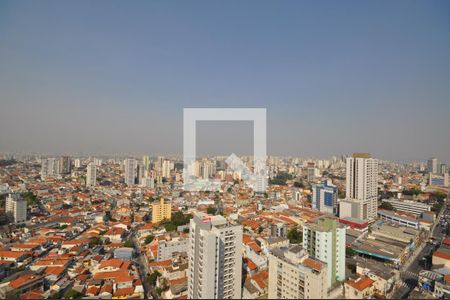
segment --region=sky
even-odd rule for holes
[[[450,163],[450,1],[445,1],[139,1],[0,1],[0,152],[75,154],[183,154],[183,108],[200,107],[267,108],[267,150],[268,154],[323,158],[355,152],[369,152],[378,158],[399,161],[419,161],[433,156]],[[247,122],[220,123],[206,122],[197,128],[199,152],[215,154],[243,153],[252,148],[252,124]]]

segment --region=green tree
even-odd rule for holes
[[[67,299],[77,299],[81,298],[82,294],[79,292],[73,289],[70,289],[64,294],[64,298]]]
[[[303,239],[303,235],[302,231],[297,230],[297,228],[293,228],[288,232],[287,237],[289,239],[290,243],[294,244],[298,244],[302,243]]]
[[[124,247],[133,248],[133,244],[131,240],[127,240],[124,244]]]
[[[390,210],[394,210],[394,209],[391,203],[385,201],[384,200],[380,206],[381,209]]]
[[[156,284],[156,282],[159,276],[161,276],[161,275],[158,271],[154,271],[153,273],[148,276],[148,281],[150,285],[155,286]]]
[[[215,215],[217,211],[217,208],[212,206],[209,206],[207,209],[207,213],[211,215]]]
[[[146,237],[145,240],[145,244],[149,244],[154,240],[154,236],[152,235],[150,235]]]

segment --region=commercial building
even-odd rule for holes
[[[268,299],[327,299],[327,264],[319,260],[310,257],[300,245],[296,245],[289,248],[278,248],[272,249],[269,255],[269,276]]]
[[[370,154],[364,153],[356,153],[346,159],[346,199],[358,200],[358,211],[357,215],[351,215],[351,217],[358,218],[365,220],[374,220],[377,216],[377,206],[378,184],[378,160],[372,158]]]
[[[188,254],[189,258],[188,283],[188,297],[191,299],[241,299],[242,273],[242,226],[228,223],[224,217],[220,216],[211,216],[201,213],[197,213],[190,221],[189,246]]]
[[[312,196],[312,207],[322,212],[332,214],[337,214],[337,209],[338,191],[336,186],[332,184],[331,180],[327,180],[312,186],[313,195]]]
[[[171,220],[171,203],[165,203],[163,198],[160,198],[160,202],[155,204],[152,204],[152,223],[154,224],[162,222],[164,220]]]
[[[330,288],[335,284],[337,280],[341,281],[345,279],[345,258],[346,236],[346,229],[344,225],[339,223],[335,218],[325,216],[317,219],[311,222],[308,222],[303,225],[303,248],[307,251],[309,255],[326,263],[328,267],[327,270],[327,287]]]
[[[391,199],[383,199],[382,202],[386,202],[391,204],[393,208],[397,211],[401,211],[418,215],[422,214],[424,212],[431,211],[431,206],[421,202],[405,200]]]
[[[17,223],[25,222],[27,217],[27,202],[20,195],[16,194],[9,194],[6,200],[5,210],[6,214],[12,222]]]
[[[420,229],[420,224],[419,220],[408,216],[397,214],[395,212],[387,210],[378,210],[378,215],[380,219],[404,226],[409,227],[416,229]]]

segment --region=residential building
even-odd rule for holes
[[[438,173],[438,162],[437,158],[429,158],[427,162],[427,172],[430,173]]]
[[[86,180],[86,185],[88,186],[92,186],[92,187],[96,186],[96,165],[92,162],[90,162],[87,167]]]
[[[157,261],[162,261],[170,259],[172,259],[175,253],[187,252],[188,250],[189,239],[178,237],[176,237],[169,240],[163,240],[158,242],[157,259]]]
[[[272,249],[269,255],[269,276],[268,299],[327,299],[327,264],[323,262],[308,256],[307,252],[300,245],[296,245],[289,248],[278,248]]]
[[[313,195],[312,196],[312,207],[322,212],[332,214],[337,214],[337,209],[338,191],[336,186],[332,184],[331,180],[326,180],[318,184],[312,186]]]
[[[346,161],[346,198],[358,200],[360,204],[359,211],[360,218],[364,220],[376,220],[377,214],[378,176],[378,160],[371,157],[371,155],[366,153],[356,153],[351,156],[353,157],[348,157]]]
[[[125,184],[129,186],[133,186],[135,184],[137,168],[137,161],[134,159],[125,159],[124,164],[125,171],[124,176]]]
[[[158,203],[152,204],[152,223],[154,224],[159,223],[164,220],[171,220],[171,203],[165,203],[164,199],[160,197],[160,202]]]
[[[197,213],[190,221],[189,246],[188,254],[189,258],[188,285],[188,297],[191,299],[240,299],[242,282],[241,278],[242,274],[242,227],[239,225],[234,225],[230,223],[222,216],[211,216],[201,213]]]
[[[324,216],[307,223],[303,224],[303,248],[307,251],[310,256],[327,263],[327,287],[330,288],[334,286],[337,280],[341,281],[345,279],[345,265],[346,229],[344,225],[338,222],[336,218]]]
[[[11,222],[18,223],[25,222],[27,218],[27,202],[20,195],[16,194],[9,194],[6,200],[5,211],[8,217],[10,218]]]

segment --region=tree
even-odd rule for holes
[[[356,255],[356,252],[350,247],[346,247],[346,256],[348,257],[352,257]]]
[[[148,281],[150,285],[155,286],[156,284],[157,278],[162,275],[157,271],[154,271],[153,273],[148,276]]]
[[[89,243],[90,246],[92,247],[96,245],[100,245],[101,243],[101,241],[99,237],[95,237],[91,239]]]
[[[133,248],[133,244],[131,240],[127,240],[124,244],[124,247]]]
[[[258,229],[258,233],[261,233],[264,229],[261,225]]]
[[[76,299],[81,298],[82,294],[79,292],[73,289],[69,289],[64,295],[64,298],[67,299]]]
[[[168,223],[164,224],[164,227],[167,232],[169,232],[177,230],[177,226],[172,223]]]
[[[298,244],[302,243],[303,239],[303,234],[302,232],[297,230],[297,228],[293,228],[288,232],[287,237],[288,238],[290,243],[294,244]]]
[[[217,208],[212,206],[209,206],[207,209],[207,213],[211,215],[215,215],[217,211]]]
[[[154,238],[154,236],[152,235],[150,235],[146,237],[145,240],[145,244],[148,244],[152,242]]]
[[[381,209],[390,210],[394,210],[394,209],[391,203],[385,201],[384,200],[380,206]]]

